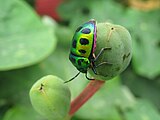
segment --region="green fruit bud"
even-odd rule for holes
[[[103,48],[106,48],[106,50],[104,50],[97,60],[96,59],[95,65],[99,65],[96,69],[98,75],[94,74],[92,70],[90,68],[89,72],[95,79],[102,80],[108,80],[116,76],[126,69],[126,68],[130,62],[132,54],[132,46],[131,37],[128,31],[123,27],[119,25],[115,25],[110,23],[100,23],[98,24],[97,25],[97,38],[96,45],[95,56],[97,56]],[[107,63],[104,63],[105,62]]]
[[[45,117],[52,120],[64,120],[64,119],[68,114],[70,106],[70,100],[71,96],[69,88],[64,83],[64,81],[57,77],[55,76],[49,75],[47,76],[46,76],[37,81],[32,87],[30,91],[30,96],[31,102],[35,110]]]

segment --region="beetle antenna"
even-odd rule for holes
[[[64,82],[65,83],[67,83],[71,81],[77,77],[80,73],[79,71],[74,77],[69,80]]]

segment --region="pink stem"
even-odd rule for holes
[[[90,81],[88,85],[86,87],[80,94],[80,95],[75,98],[71,103],[71,106],[69,114],[70,116],[74,116],[72,115],[85,103],[98,91],[105,82],[106,81],[95,80],[91,80],[93,81]]]

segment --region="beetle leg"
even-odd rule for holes
[[[95,58],[95,54],[93,54],[94,59],[93,59],[92,63],[92,67],[91,67],[94,73],[94,74],[98,75],[98,74],[95,68],[96,68],[104,64],[111,65],[113,64],[108,62],[103,62],[97,65],[94,64],[94,63],[100,56],[105,50],[111,50],[111,47],[105,47],[104,49],[103,47]],[[87,73],[86,74],[86,78],[89,80],[93,80],[95,79],[88,78]]]
[[[89,80],[96,80],[92,78],[90,78],[88,77],[86,72],[85,77]]]
[[[94,73],[94,74],[99,75],[96,70],[96,68],[97,68],[102,65],[106,64],[109,65],[114,65],[111,63],[107,62],[103,62],[97,65],[94,65],[92,68],[92,69]]]
[[[95,75],[96,74],[97,76],[97,72],[95,68],[97,68],[94,66],[97,66],[93,63],[95,62],[93,60],[91,63],[91,68]]]
[[[111,47],[105,47],[104,49],[103,47],[95,58],[94,61],[96,61],[105,50],[111,50]]]
[[[102,65],[105,64],[110,65],[114,65],[111,63],[107,62],[103,62],[99,64],[94,67],[97,68]]]
[[[102,53],[106,50],[111,50],[111,47],[105,47],[104,49],[103,47],[95,58],[93,62],[93,65],[94,63],[100,56],[101,54],[102,56]],[[94,65],[94,67],[96,68],[104,64],[111,65],[113,64],[111,63],[106,61],[104,62],[103,62],[97,65]]]

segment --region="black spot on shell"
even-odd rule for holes
[[[81,38],[80,41],[81,46],[82,45],[86,45],[89,44],[89,40],[85,38]]]
[[[78,61],[78,65],[81,66],[81,64],[84,60],[83,59],[79,59]]]
[[[77,28],[76,31],[77,32],[78,32],[84,27],[81,26]]]
[[[71,57],[69,57],[70,61],[73,63],[77,62],[76,61],[75,58]]]
[[[88,34],[92,31],[88,28],[86,28],[81,31],[81,32],[85,34]]]
[[[87,52],[85,50],[81,49],[77,51],[81,52],[79,53],[85,54]]]
[[[84,62],[87,64],[89,64],[89,62],[87,61]]]
[[[78,60],[78,65],[81,66],[81,62],[82,61]]]
[[[77,44],[76,40],[73,40],[72,45],[73,48],[76,48],[76,42]]]

